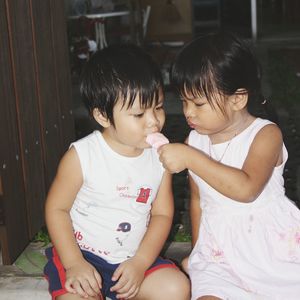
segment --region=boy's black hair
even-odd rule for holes
[[[171,75],[171,79],[173,84],[178,87],[180,93],[186,97],[197,97],[202,96],[206,97],[209,103],[213,106],[213,99],[218,99],[217,95],[228,96],[233,95],[238,89],[242,89],[241,93],[248,93],[249,102],[254,102],[258,101],[262,103],[264,99],[261,90],[261,68],[250,46],[246,41],[231,33],[227,32],[218,32],[209,34],[198,38],[192,41],[184,47],[178,55],[175,63],[172,68]],[[222,109],[223,107],[219,100],[216,104]]]
[[[157,104],[159,99],[159,93],[163,88],[163,83],[161,73],[159,68],[150,55],[146,53],[143,49],[135,45],[126,44],[120,45],[113,45],[96,52],[90,59],[85,66],[81,78],[80,91],[85,105],[92,116],[93,109],[98,109],[114,126],[113,109],[117,101],[123,101],[123,106],[126,104],[128,108],[132,106],[137,95],[138,96],[142,107],[151,107],[153,103]]]

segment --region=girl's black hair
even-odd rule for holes
[[[151,107],[153,103],[157,104],[159,99],[159,93],[163,88],[163,82],[159,67],[153,60],[144,50],[137,46],[129,44],[124,44],[120,45],[113,45],[96,52],[85,65],[81,78],[80,90],[84,103],[91,115],[96,108],[114,124],[113,113],[113,109],[117,101],[123,101],[123,106],[126,104],[128,108],[132,106],[137,96],[139,96],[140,103],[142,107]]]
[[[214,100],[218,99],[217,104],[221,109],[223,108],[219,95],[224,96],[229,96],[238,92],[243,93],[248,93],[249,102],[263,102],[264,98],[261,91],[261,68],[249,44],[244,40],[229,32],[218,32],[209,34],[198,38],[192,41],[184,47],[178,55],[171,71],[171,78],[172,82],[179,90],[180,94],[186,97],[206,97],[209,103],[214,107]]]

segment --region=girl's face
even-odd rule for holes
[[[160,91],[158,104],[148,108],[142,108],[140,105],[139,97],[136,98],[131,108],[127,108],[126,102],[124,107],[122,101],[118,101],[115,106],[113,111],[113,115],[115,126],[111,125],[104,129],[103,135],[109,145],[117,152],[122,155],[129,156],[137,156],[141,154],[144,149],[150,147],[146,140],[147,135],[154,132],[160,132],[165,122],[165,113],[163,107],[163,93]]]
[[[224,112],[217,104],[215,99],[214,101],[214,107],[209,103],[205,97],[189,98],[184,97],[182,101],[183,101],[183,110],[188,124],[191,128],[196,130],[198,133],[206,135],[214,135],[222,132],[226,130],[231,124],[232,116],[232,112],[230,108],[230,96],[225,98],[227,99],[221,100],[224,104],[223,106]]]

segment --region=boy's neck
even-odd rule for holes
[[[112,150],[120,155],[127,157],[136,157],[142,154],[144,150],[144,149],[137,148],[128,146],[129,145],[125,145],[113,138],[112,137],[108,130],[104,130],[102,133],[102,135],[104,139],[107,144]]]

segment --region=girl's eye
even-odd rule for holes
[[[200,107],[204,105],[206,103],[195,103],[195,106]]]
[[[163,109],[163,105],[156,107],[156,110],[160,110]]]

